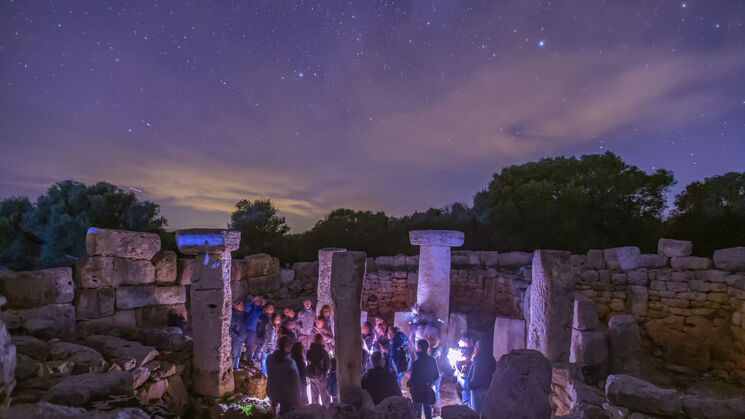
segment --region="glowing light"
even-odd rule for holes
[[[539,48],[540,47],[543,47],[545,45],[545,41],[544,40],[540,40],[538,43]]]
[[[448,351],[447,358],[451,367],[457,371],[457,362],[461,362],[466,360],[466,357],[463,353],[462,349],[458,348],[449,348]]]

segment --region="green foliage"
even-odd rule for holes
[[[23,228],[23,216],[31,211],[33,207],[28,198],[14,197],[0,201],[0,265],[8,266],[18,270],[23,270],[30,269],[34,266],[36,261],[34,256],[39,254],[40,244],[35,237]]]
[[[260,253],[268,253],[274,255],[287,254],[287,244],[284,240],[284,236],[289,230],[284,217],[277,216],[277,211],[270,200],[258,200],[254,201],[242,200],[236,203],[236,209],[231,215],[228,228],[240,231],[241,235],[240,247],[235,256],[240,257],[251,254]]]
[[[707,178],[702,182],[695,182],[688,185],[685,190],[675,197],[675,208],[672,213],[669,222],[669,235],[674,238],[689,240],[694,243],[694,250],[697,254],[710,257],[714,250],[727,247],[742,246],[745,242],[745,172],[730,172],[723,175]]]
[[[21,205],[16,207],[24,209],[21,222],[13,227],[21,230],[23,234],[15,234],[22,243],[10,248],[22,248],[27,251],[22,254],[10,254],[4,246],[0,262],[13,269],[24,269],[71,265],[75,259],[85,255],[85,237],[87,229],[92,226],[98,227],[162,233],[166,222],[165,218],[159,216],[159,206],[149,201],[138,201],[133,193],[124,191],[114,185],[104,182],[89,186],[70,180],[66,180],[58,183],[49,188],[46,194],[39,197],[35,205]],[[16,197],[3,201],[3,206],[13,206],[13,201]],[[17,212],[14,217],[8,217],[18,222]]]
[[[579,158],[550,158],[506,168],[495,174],[487,189],[477,194],[474,199],[474,209],[480,222],[489,233],[488,243],[497,250],[530,250],[538,248],[551,248],[583,252],[591,248],[604,248],[633,243],[648,250],[656,249],[655,243],[663,229],[662,214],[665,206],[664,193],[674,182],[672,173],[662,169],[650,175],[625,163],[615,154],[608,152],[601,155],[586,155]]]

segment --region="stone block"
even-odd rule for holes
[[[96,319],[98,318],[112,316],[115,310],[115,288],[101,288],[99,289],[79,289],[76,298],[76,312],[78,320]]]
[[[49,304],[59,304],[72,303],[74,296],[74,288],[71,268],[53,268],[35,271],[13,272],[0,273],[0,295],[4,295],[6,299],[5,309],[24,309],[37,307]]]
[[[499,257],[498,259],[499,253],[496,251],[481,251],[476,253],[478,253],[481,265],[488,267],[495,267],[499,265]]]
[[[720,249],[715,251],[713,256],[715,268],[728,271],[745,271],[745,247],[732,247],[734,248]]]
[[[704,281],[722,283],[726,282],[726,279],[729,273],[724,271],[718,270],[705,270],[703,271],[697,271],[694,273],[695,279]]]
[[[481,414],[484,418],[551,418],[551,407],[549,403],[549,396],[551,392],[552,372],[551,363],[542,355],[538,352],[533,350],[516,350],[502,357],[497,363],[496,370],[492,377],[491,383],[484,398]]]
[[[514,252],[507,252],[498,254],[499,264],[500,266],[507,267],[516,268],[528,265],[530,265],[533,257],[533,254],[526,252],[522,252],[516,251]]]
[[[132,259],[151,260],[156,253],[161,250],[161,239],[156,233],[138,232],[90,227],[86,235],[86,252],[88,256],[109,256]]]
[[[409,233],[410,244],[419,246],[423,245],[451,247],[458,247],[463,245],[464,237],[464,233],[459,231],[441,230],[411,230]]]
[[[266,276],[275,274],[279,272],[280,267],[278,258],[272,256],[267,254],[255,254],[247,256],[243,259],[244,263],[243,271],[243,275],[249,278]]]
[[[193,267],[194,259],[189,259],[181,258],[177,260],[177,283],[180,285],[189,285],[192,283],[192,279]]]
[[[639,373],[640,352],[641,348],[640,335],[638,325],[636,319],[631,315],[617,315],[610,318],[608,323],[609,331],[609,350],[611,371],[615,373],[626,373],[635,375]]]
[[[497,360],[514,350],[525,349],[526,343],[525,337],[526,325],[524,320],[520,319],[516,319],[496,317],[494,326],[493,349],[493,357]]]
[[[175,252],[167,250],[162,250],[153,257],[152,262],[155,268],[155,282],[159,285],[171,285],[175,283],[178,277],[177,262],[177,257]]]
[[[648,414],[666,416],[675,416],[679,414],[681,406],[680,399],[680,395],[676,390],[660,388],[641,379],[627,375],[611,375],[607,377],[605,389],[608,400],[615,405],[632,408],[633,410],[643,412]]]
[[[140,285],[151,284],[155,282],[155,268],[151,262],[147,260],[137,260],[106,256],[87,256],[76,261],[75,274],[75,282],[78,288],[98,288],[117,287],[121,285]]]
[[[580,330],[573,329],[572,334],[571,351],[569,361],[589,365],[600,365],[608,362],[608,349],[604,334],[600,331]]]
[[[628,284],[637,285],[648,285],[648,276],[646,270],[636,270],[634,271],[629,271],[627,275],[628,280]]]
[[[239,248],[240,240],[240,232],[220,229],[188,229],[184,230],[180,230],[176,232],[176,241],[180,252],[184,254],[193,255],[209,253],[219,253],[235,251]]]
[[[668,266],[669,261],[668,257],[660,255],[654,254],[641,254],[640,257],[640,268],[663,268]]]
[[[14,329],[17,328],[26,333],[32,335],[46,337],[59,337],[74,333],[75,329],[75,307],[71,304],[50,304],[42,306],[28,309],[6,310],[2,313],[16,318],[16,324],[12,325]],[[10,323],[7,327],[11,328]]]
[[[182,286],[171,286],[161,287],[149,285],[143,286],[123,286],[116,289],[116,305],[117,309],[130,309],[153,305],[163,305],[182,304],[186,302],[185,288]]]
[[[580,294],[575,294],[574,299],[574,311],[572,328],[580,331],[593,330],[597,329],[599,323],[597,310],[593,301],[586,297]]]
[[[587,257],[585,267],[588,269],[606,269],[606,264],[603,250],[594,249],[587,252]]]
[[[188,320],[188,316],[186,308],[184,304],[175,304],[171,305],[157,305],[141,307],[134,309],[136,324],[138,328],[160,328],[170,326],[175,326],[178,319]]]
[[[638,285],[631,285],[627,287],[627,304],[630,313],[636,317],[645,316],[648,309],[648,290],[646,287]]]
[[[418,255],[413,255],[415,256],[407,256],[406,259],[406,267],[408,271],[413,271],[417,269],[418,267]]]
[[[113,316],[89,320],[79,321],[77,325],[77,331],[84,335],[101,334],[108,334],[118,330],[128,332],[133,330],[137,327],[134,310],[120,310],[115,312]]]
[[[729,287],[731,287],[742,290],[745,290],[745,274],[734,274],[726,277],[726,282]]]
[[[673,257],[670,259],[671,267],[676,270],[703,270],[710,269],[712,265],[711,259],[707,258],[691,256],[685,257]]]
[[[658,254],[667,257],[684,257],[692,255],[693,243],[689,241],[660,238],[658,242]]]
[[[586,263],[587,258],[586,255],[582,255],[574,254],[570,256],[570,264],[571,266],[579,269],[583,268]]]
[[[634,246],[625,246],[627,247],[622,247],[607,249],[604,250],[604,256],[608,269],[622,270],[626,271],[640,268],[640,251],[638,247]]]

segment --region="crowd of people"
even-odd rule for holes
[[[233,369],[240,369],[241,360],[254,365],[267,375],[267,395],[275,408],[279,407],[280,414],[310,403],[326,406],[337,402],[336,373],[336,361],[334,357],[334,318],[332,308],[324,304],[317,317],[310,299],[303,300],[303,308],[297,313],[288,307],[280,311],[260,297],[253,297],[246,301],[234,300],[230,328]],[[408,372],[407,386],[412,401],[419,412],[429,419],[440,410],[440,385],[448,366],[438,336],[429,336],[425,339],[417,339],[415,334],[408,336],[397,328],[387,324],[377,316],[373,321],[362,324],[362,388],[370,394],[375,405],[389,396],[402,396],[401,385],[402,377]],[[480,351],[477,341],[472,355],[456,366],[454,373],[462,390],[462,402],[479,413],[484,393],[488,387],[496,364],[490,351]],[[412,352],[409,342],[415,339],[416,343]]]

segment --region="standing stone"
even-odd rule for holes
[[[193,265],[192,284],[190,288],[191,318],[193,333],[192,388],[195,392],[208,397],[221,397],[225,394],[234,390],[234,381],[231,362],[231,342],[228,332],[231,317],[232,299],[230,284],[231,251],[237,250],[240,242],[240,232],[211,229],[191,229],[178,231],[175,236],[181,253],[196,255]]]
[[[458,313],[452,312],[450,316],[448,323],[446,338],[446,342],[443,342],[443,347],[456,347],[459,339],[466,337],[467,333],[467,316],[462,313]]]
[[[334,330],[337,367],[337,379],[340,403],[351,403],[361,387],[361,359],[360,352],[362,345],[360,321],[361,311],[361,300],[365,269],[366,254],[362,252],[335,252],[332,257],[331,290],[331,298],[334,305],[334,312],[337,319],[334,323]]]
[[[608,349],[603,332],[599,331],[579,330],[573,329],[571,347],[570,362],[575,363],[579,363],[589,365],[597,365],[604,364],[608,359]]]
[[[581,331],[588,330],[596,330],[598,326],[599,322],[597,310],[594,302],[582,294],[576,293],[574,297],[574,311],[572,328]]]
[[[332,258],[333,254],[339,252],[345,252],[347,249],[339,248],[323,248],[318,251],[318,270],[317,293],[316,316],[320,315],[320,311],[324,305],[332,306],[331,293]]]
[[[48,304],[55,304],[72,303],[74,295],[74,288],[71,268],[53,268],[43,270],[19,272],[10,272],[0,275],[0,294],[5,295],[7,299],[7,309],[21,309],[37,307]]]
[[[559,361],[569,361],[573,315],[574,287],[574,274],[570,265],[570,252],[545,250],[536,250],[533,257],[530,311],[530,323],[528,329],[527,348],[538,350],[552,362]]]
[[[88,256],[113,256],[122,258],[151,260],[156,253],[161,250],[161,240],[157,233],[137,232],[92,227],[88,229],[86,236],[86,251]]]
[[[609,347],[611,370],[613,373],[617,373],[635,375],[639,374],[640,350],[641,346],[639,330],[636,319],[631,315],[618,315],[612,317],[609,321],[608,325],[609,329]]]
[[[516,349],[525,349],[525,321],[521,319],[516,319],[497,317],[494,324],[493,355],[495,360],[499,360],[502,356],[507,354]]]
[[[450,282],[451,254],[450,247],[463,245],[464,234],[458,231],[438,230],[414,230],[409,232],[410,244],[420,246],[417,293],[417,301],[423,311],[434,313],[437,318],[447,323],[449,316]]]
[[[636,285],[629,285],[627,289],[627,305],[629,308],[629,312],[636,317],[646,316],[648,307],[648,289],[646,286]]]
[[[515,350],[501,358],[498,362],[489,387],[484,399],[481,417],[487,419],[528,418],[547,419],[551,417],[551,407],[549,403],[549,397],[551,393],[552,371],[551,363],[539,352],[532,350]]]

